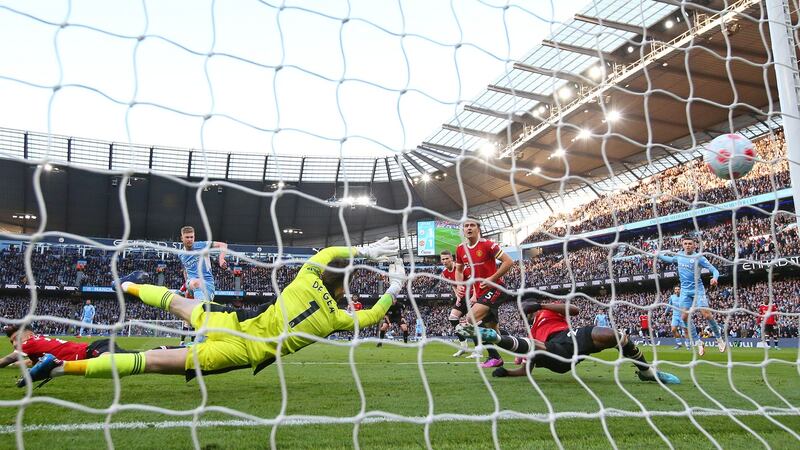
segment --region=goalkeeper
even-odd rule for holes
[[[389,267],[390,287],[372,308],[349,313],[339,308],[337,303],[345,299],[345,268],[351,257],[363,257],[376,261],[385,261],[398,253],[398,245],[386,237],[373,244],[362,247],[330,247],[319,252],[303,265],[293,281],[285,288],[274,303],[254,311],[237,309],[182,297],[163,287],[136,283],[145,278],[144,272],[135,272],[120,279],[120,287],[127,294],[137,297],[147,304],[167,311],[190,323],[196,329],[207,328],[207,340],[188,348],[155,350],[139,353],[113,355],[116,371],[120,377],[145,373],[176,374],[186,375],[187,382],[198,373],[215,374],[250,367],[257,373],[275,361],[276,357],[296,352],[308,345],[337,331],[352,331],[355,327],[364,328],[378,323],[382,319],[400,291],[405,273],[402,261],[398,260]],[[90,378],[109,378],[113,376],[112,355],[105,355],[90,360],[74,361],[62,361],[51,355],[46,355],[29,372],[30,380],[37,381],[63,375],[78,375]],[[229,330],[245,335],[232,334]]]

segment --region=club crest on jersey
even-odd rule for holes
[[[482,257],[483,255],[483,254],[482,250],[477,250],[476,254],[478,257]]]

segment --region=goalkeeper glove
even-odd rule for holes
[[[394,263],[390,264],[388,272],[390,285],[386,292],[396,298],[402,289],[403,279],[406,274],[403,262],[400,258],[395,258]]]
[[[399,247],[398,243],[394,241],[390,241],[389,237],[384,237],[379,240],[371,244],[364,246],[356,247],[357,252],[357,256],[363,257],[375,261],[388,261],[390,256],[396,256],[399,251]]]

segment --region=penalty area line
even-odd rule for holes
[[[353,425],[358,421],[349,417],[334,418],[320,417],[316,419],[302,418],[283,418],[279,422],[274,419],[266,419],[262,421],[244,420],[202,420],[195,422],[189,420],[144,422],[140,421],[128,422],[114,422],[107,424],[103,422],[23,425],[22,432],[27,433],[40,431],[54,432],[117,430],[190,428],[227,427],[290,426],[317,425],[321,424],[338,425]],[[574,419],[590,420],[599,419],[601,415],[607,417],[641,417],[641,411],[627,411],[611,410],[602,414],[582,412],[547,414],[526,414],[510,412],[502,412],[496,416],[496,420],[525,420],[546,423],[553,420]],[[366,417],[357,422],[362,424],[383,423],[412,423],[423,424],[429,422],[447,422],[462,421],[466,422],[485,421],[492,421],[492,415],[478,415],[474,416],[428,418],[423,416],[391,417]],[[778,416],[795,415],[795,412],[783,411],[760,412],[756,411],[732,411],[702,410],[692,412],[691,416]],[[690,415],[684,411],[651,411],[650,416],[673,417],[685,417]],[[16,433],[17,427],[13,425],[0,426],[0,435]]]

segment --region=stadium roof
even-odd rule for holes
[[[777,99],[773,72],[769,70],[766,29],[761,27],[759,1],[741,0],[731,4],[726,11],[752,15],[733,14],[724,19],[718,10],[725,6],[721,0],[682,4],[673,0],[650,1],[596,0],[511,68],[417,148],[394,156],[375,158],[301,157],[210,152],[115,143],[0,130],[0,151],[9,158],[47,159],[102,171],[153,172],[187,178],[252,182],[253,189],[264,193],[279,182],[290,184],[293,191],[318,198],[298,213],[302,195],[289,208],[295,211],[280,220],[281,226],[304,230],[304,239],[311,244],[326,242],[339,229],[331,229],[335,208],[328,208],[325,199],[344,199],[343,182],[353,183],[357,196],[370,198],[383,208],[398,209],[410,204],[417,208],[410,218],[431,217],[429,210],[459,218],[464,203],[471,213],[488,217],[489,230],[506,227],[558,207],[560,190],[572,196],[585,192],[595,195],[695,156],[696,144],[724,131],[736,130],[771,118],[771,99]],[[399,232],[397,214],[363,214],[347,226],[366,240],[383,232]],[[226,236],[220,238],[243,243],[264,238],[260,235]],[[172,236],[171,230],[146,229],[147,235]],[[732,58],[726,58],[729,44]]]

